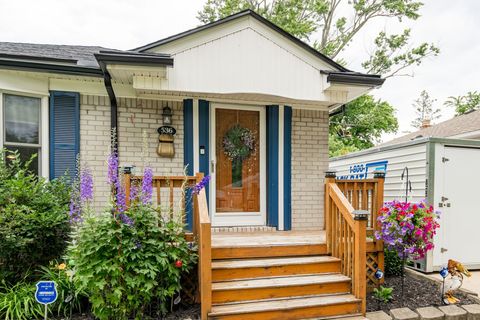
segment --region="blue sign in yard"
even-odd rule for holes
[[[45,305],[51,304],[51,303],[55,302],[57,298],[57,294],[56,285],[54,281],[39,281],[36,285],[37,289],[36,290],[35,297],[38,303]]]

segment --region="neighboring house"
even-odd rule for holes
[[[18,150],[24,159],[36,153],[39,159],[32,166],[39,175],[49,178],[59,177],[67,170],[74,173],[77,154],[92,168],[95,179],[96,204],[100,206],[106,203],[109,193],[105,180],[105,158],[109,151],[111,130],[115,129],[118,136],[118,149],[121,165],[133,165],[141,169],[144,159],[153,168],[156,175],[182,175],[186,164],[189,176],[199,171],[212,176],[208,191],[210,214],[213,226],[268,226],[282,230],[311,230],[324,228],[324,176],[328,166],[328,125],[329,111],[381,85],[385,81],[378,76],[352,72],[253,12],[246,11],[129,51],[114,50],[103,47],[14,43],[0,43],[0,147]],[[225,137],[236,124],[253,139],[251,152],[241,161],[232,161],[225,152]],[[174,154],[166,157],[157,155],[159,140],[158,127],[168,124],[163,114],[169,112],[168,106],[172,112],[172,127],[177,130],[173,138]],[[148,153],[142,157],[143,130],[146,134]],[[168,141],[170,132],[163,132]]]
[[[480,140],[480,110],[476,110],[453,118],[437,124],[431,125],[425,122],[420,130],[410,133],[378,145],[381,146],[393,145],[396,144],[406,142],[421,138],[433,137],[436,138],[446,138],[471,139]]]

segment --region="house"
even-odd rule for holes
[[[457,116],[437,124],[430,125],[430,121],[426,121],[422,127],[418,130],[404,135],[381,144],[379,146],[395,145],[396,144],[411,141],[416,139],[429,137],[440,138],[469,139],[480,140],[480,110],[475,110],[462,115]]]
[[[32,165],[38,174],[48,178],[60,177],[67,170],[74,173],[77,153],[91,167],[96,181],[95,192],[96,205],[103,207],[110,193],[105,178],[105,156],[110,147],[112,129],[117,133],[115,143],[122,166],[141,168],[145,160],[158,175],[173,176],[183,175],[185,166],[189,176],[199,172],[212,177],[206,192],[209,208],[209,218],[213,227],[236,228],[248,226],[252,230],[325,230],[324,199],[324,179],[328,166],[328,127],[329,111],[381,85],[384,80],[378,76],[350,71],[252,11],[247,10],[212,23],[127,51],[91,46],[72,46],[14,43],[0,43],[0,116],[0,147],[19,150],[21,158],[37,153],[39,160]],[[148,152],[142,156],[143,134],[145,130]],[[186,223],[193,224],[190,212]]]

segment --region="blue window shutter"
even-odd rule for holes
[[[209,111],[210,105],[208,101],[203,100],[199,100],[199,109],[198,113],[199,117],[199,146],[204,148],[205,152],[204,154],[199,154],[199,171],[203,173],[205,176],[209,175],[209,118],[210,116]],[[207,204],[209,200],[209,187],[208,183],[206,187]]]
[[[284,230],[291,230],[291,169],[291,151],[292,147],[291,144],[292,122],[292,108],[288,106],[284,106],[284,111],[284,162],[284,200]]]
[[[266,110],[267,130],[267,225],[274,227],[278,227],[278,186],[279,188],[278,174],[279,138],[278,140],[279,132],[279,109],[278,105],[273,105],[271,106],[267,106]]]
[[[184,164],[187,168],[186,172],[190,177],[194,174],[193,169],[194,162],[193,155],[193,99],[185,99],[183,102],[184,140],[183,142],[184,148]],[[193,222],[192,205],[192,201],[186,200],[185,207],[186,222],[187,226],[185,227],[189,230],[192,230]],[[186,199],[192,199],[190,190],[187,190]]]
[[[75,92],[50,91],[50,124],[49,128],[50,134],[50,179],[54,179],[63,176],[67,171],[69,176],[72,181],[76,173],[76,159],[80,149],[80,110],[79,94]]]

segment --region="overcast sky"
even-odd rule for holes
[[[95,45],[119,49],[130,49],[168,36],[198,26],[197,13],[203,6],[204,0],[41,0],[0,0],[0,41],[62,44]],[[437,100],[437,106],[443,108],[443,120],[453,116],[453,111],[441,106],[448,96],[464,95],[467,91],[480,90],[480,0],[424,0],[425,4],[421,11],[422,17],[415,22],[405,21],[401,24],[396,21],[377,20],[367,27],[343,55],[349,62],[348,68],[360,71],[360,64],[368,55],[374,35],[381,29],[391,32],[397,32],[406,27],[411,27],[413,43],[419,43],[425,41],[434,42],[441,50],[440,55],[425,62],[420,66],[413,69],[414,77],[399,77],[388,79],[382,88],[374,91],[374,95],[389,102],[396,107],[400,125],[399,135],[410,129],[410,122],[414,118],[412,102],[424,88]]]

